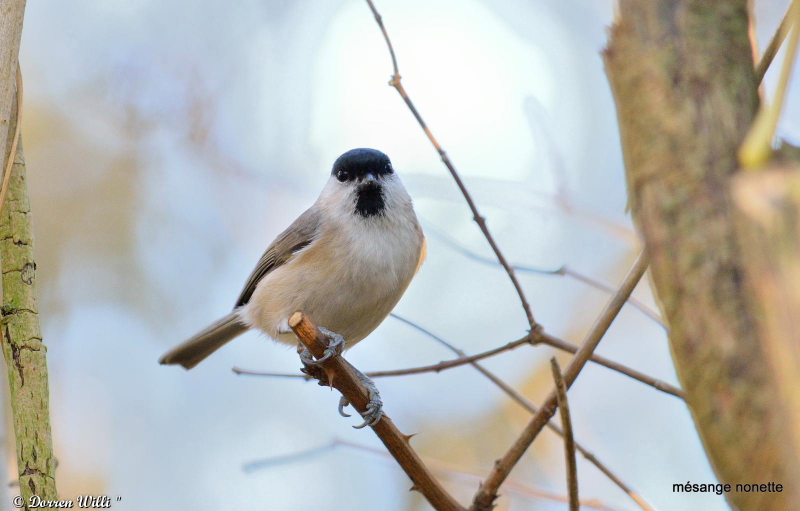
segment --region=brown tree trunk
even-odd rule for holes
[[[705,450],[720,480],[725,483],[783,483],[783,493],[728,492],[728,502],[742,510],[798,509],[796,481],[791,480],[784,455],[786,437],[775,397],[777,393],[752,310],[752,296],[744,281],[743,257],[735,239],[730,181],[737,168],[736,151],[752,121],[758,105],[757,88],[748,31],[747,0],[620,0],[620,15],[611,31],[610,43],[604,55],[608,75],[616,101],[632,211],[651,258],[652,276],[664,315],[670,326],[670,342],[675,366]]]

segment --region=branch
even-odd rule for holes
[[[576,441],[575,447],[587,461],[591,463],[641,507],[645,511],[652,511],[652,507],[641,496],[615,474],[590,451]],[[469,363],[497,386],[514,401],[531,414],[536,414],[539,409],[508,384],[476,361]],[[393,317],[417,330],[451,350],[462,359],[468,357],[466,353],[424,328],[413,322],[393,313]],[[232,367],[233,372],[240,375],[303,379],[307,381],[313,378],[308,375],[302,374],[280,373],[249,370],[236,367]],[[560,436],[564,436],[563,430],[553,422],[549,421],[546,426]],[[375,377],[375,373],[366,373],[366,376]],[[681,389],[676,389],[679,394]]]
[[[573,354],[577,353],[580,347],[545,333],[537,335],[533,333],[499,347],[470,356],[461,356],[457,358],[433,364],[408,368],[366,372],[366,376],[373,378],[404,376],[432,372],[439,372],[472,363],[498,355],[504,352],[513,350],[525,344],[535,345],[540,343]],[[681,399],[686,398],[682,389],[632,368],[598,355],[592,354],[589,360],[652,387],[662,392],[672,395]],[[300,374],[282,373],[260,371],[241,368],[234,366],[231,370],[236,374],[241,375],[286,378],[302,378],[310,381],[310,376]]]
[[[540,408],[508,451],[497,463],[475,496],[471,511],[488,511],[493,509],[498,490],[515,466],[546,424],[555,414],[557,406],[557,396],[554,389]],[[613,321],[647,269],[648,263],[646,255],[643,251],[637,258],[633,266],[615,295],[598,318],[581,346],[564,371],[564,379],[567,389],[571,386],[586,364]]]
[[[611,295],[616,291],[612,286],[576,271],[565,265],[555,269],[549,269],[511,264],[516,272],[546,275],[554,275],[570,277]],[[469,249],[437,228],[431,226],[429,222],[425,222],[425,231],[431,233],[453,249],[471,259],[489,265],[500,265],[497,261],[483,256]],[[667,331],[666,325],[659,314],[640,301],[632,296],[627,302]]]
[[[476,205],[449,157],[437,141],[423,119],[403,87],[395,53],[390,39],[381,17],[372,0],[366,0],[383,35],[391,56],[393,67],[393,75],[389,84],[397,90],[447,167],[465,199],[472,213],[474,220],[478,225],[499,261],[506,271],[516,290],[527,318],[531,331],[536,332],[541,331],[541,326],[537,324],[522,287],[517,278],[513,267],[508,263],[494,239],[488,228],[484,217],[480,215]]]
[[[12,167],[16,158],[18,145],[20,140],[22,114],[23,98],[24,98],[22,76],[19,62],[16,68],[16,119],[14,133],[9,154],[3,175],[2,184],[0,187],[0,214],[3,211],[9,183],[12,172]]]
[[[465,356],[435,364],[403,369],[375,371],[366,374],[371,377],[401,376],[431,372],[437,372],[468,364],[497,355],[506,351],[512,350],[526,344],[544,344],[557,349],[574,354],[578,351],[579,347],[548,334],[544,333],[540,336],[532,334],[506,344],[500,347],[470,356]],[[658,390],[682,399],[685,397],[682,390],[670,384],[618,363],[601,356],[593,354],[589,357],[591,361],[637,380]]]
[[[416,453],[411,447],[409,442],[410,436],[402,434],[387,415],[384,415],[378,423],[371,427],[415,485],[411,488],[420,492],[437,511],[465,511],[433,476]],[[366,410],[369,399],[367,390],[361,382],[354,368],[342,356],[335,356],[319,364],[327,377],[328,382],[340,392],[358,412],[363,414]],[[326,336],[300,312],[296,312],[289,318],[289,325],[300,340],[317,359],[322,357],[327,346]]]
[[[789,40],[776,90],[770,104],[762,103],[753,122],[738,151],[739,162],[744,170],[755,171],[762,167],[773,155],[772,145],[780,117],[782,113],[789,82],[797,53],[800,36],[800,2],[793,0],[788,13],[788,22],[791,26]]]
[[[645,511],[653,511],[651,506],[641,496],[625,483],[605,465],[592,453],[583,447],[576,440],[575,447],[585,459],[597,468],[641,507]],[[538,408],[524,397],[512,387],[493,373],[477,362],[472,362],[471,365],[504,392],[510,398],[531,414],[537,414]],[[411,321],[392,313],[393,317],[408,325],[441,344],[460,356],[465,357],[466,353],[428,330]],[[548,421],[547,427],[563,438],[565,432],[552,421]]]
[[[18,62],[19,47],[25,6],[25,0],[8,0],[0,13],[0,115],[0,141],[5,144],[0,152],[4,157],[2,168],[6,169],[3,187],[4,193],[2,213],[0,217],[0,267],[3,295],[0,325],[2,333],[2,347],[7,369],[16,442],[18,477],[23,509],[28,510],[33,495],[45,500],[55,500],[57,496],[54,474],[55,468],[50,425],[48,376],[46,361],[46,348],[42,341],[38,312],[35,283],[35,263],[33,257],[33,241],[23,148],[18,130],[21,120],[17,115],[21,108],[21,83]],[[13,89],[16,81],[17,85],[16,96]]]
[[[789,31],[790,25],[789,21],[791,10],[791,3],[768,45],[765,49],[755,69],[756,81],[760,84],[778,52]]]
[[[557,400],[557,404],[560,414],[562,424],[567,472],[567,483],[569,494],[569,501],[570,511],[579,511],[580,506],[578,490],[577,467],[575,453],[575,443],[572,430],[572,426],[567,396],[567,388],[565,383],[558,362],[554,356],[551,360],[551,364],[555,385]]]
[[[366,376],[373,378],[394,377],[434,372],[439,372],[468,364],[495,356],[507,351],[511,351],[525,344],[535,345],[540,343],[575,355],[579,347],[548,334],[544,333],[540,335],[531,334],[496,348],[470,356],[463,356],[450,360],[428,365],[399,369],[365,372]],[[634,379],[665,393],[684,399],[684,393],[680,388],[624,365],[601,356],[592,354],[589,360],[614,371]],[[235,366],[231,370],[236,374],[241,375],[286,378],[299,378],[310,380],[309,376],[300,374],[269,372],[246,369]]]

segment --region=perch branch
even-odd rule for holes
[[[536,322],[531,309],[521,285],[518,280],[513,267],[508,263],[487,226],[485,219],[479,212],[475,203],[450,158],[440,145],[423,119],[403,87],[395,53],[389,36],[381,17],[372,0],[366,0],[382,33],[391,56],[393,68],[393,75],[389,84],[397,90],[434,147],[452,176],[465,199],[472,213],[474,220],[478,225],[484,236],[487,240],[499,262],[504,268],[516,290],[526,315],[531,331],[538,332],[542,329]]]
[[[569,495],[569,501],[570,511],[579,511],[580,504],[578,490],[577,467],[575,452],[575,444],[567,396],[567,388],[562,375],[560,367],[555,357],[551,358],[551,364],[554,380],[557,399],[557,403],[562,423],[566,465],[567,469],[567,483]]]
[[[556,390],[552,390],[541,408],[534,416],[508,451],[495,465],[491,472],[476,494],[471,511],[488,511],[493,509],[498,490],[515,466],[546,424],[556,412],[557,402]],[[581,346],[564,371],[564,379],[567,389],[572,385],[586,364],[613,321],[647,269],[648,262],[645,252],[641,252],[619,289],[598,318]]]
[[[437,511],[464,511],[463,507],[458,504],[426,467],[418,455],[411,447],[409,442],[410,436],[402,434],[388,416],[384,415],[372,428],[394,458],[407,474],[414,484],[412,488],[420,492]],[[366,410],[369,399],[367,390],[361,382],[354,368],[341,356],[328,358],[320,366],[325,372],[328,382],[342,394],[356,410],[363,414]],[[289,325],[300,340],[317,360],[323,356],[327,345],[326,336],[301,312],[297,312],[289,318]]]

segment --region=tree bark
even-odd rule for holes
[[[17,451],[19,486],[27,511],[31,496],[35,495],[47,500],[56,499],[55,468],[50,426],[48,374],[46,360],[46,348],[42,341],[38,315],[35,281],[36,265],[33,258],[33,240],[22,141],[20,140],[13,166],[2,216],[0,216],[0,266],[2,270],[3,305],[1,310],[2,346],[8,374]]]
[[[796,488],[783,457],[786,438],[775,400],[776,388],[766,356],[762,351],[754,313],[748,308],[751,295],[743,279],[743,260],[734,232],[730,179],[737,170],[736,152],[753,119],[759,102],[748,30],[747,0],[620,0],[620,16],[612,28],[608,49],[604,53],[607,72],[616,103],[633,217],[644,238],[651,261],[652,279],[670,329],[669,337],[673,358],[688,404],[709,459],[722,483],[774,482],[783,484],[783,493],[728,492],[728,501],[740,509],[796,509]]]
[[[44,346],[39,325],[35,283],[35,263],[33,259],[33,240],[23,152],[21,139],[17,148],[0,222],[0,269],[2,273],[3,304],[1,310],[2,347],[8,373],[14,427],[15,431],[20,493],[22,497],[22,508],[28,510],[34,495],[46,500],[57,499],[54,475],[55,466],[50,429],[48,376]],[[5,170],[15,133],[17,105],[14,87],[25,4],[25,0],[5,0],[0,15],[0,143],[5,144],[2,151],[4,157],[0,169]]]
[[[0,144],[5,144],[11,122],[12,100],[15,90],[15,81],[20,43],[26,0],[3,0],[0,14]],[[1,154],[7,154],[7,148]]]

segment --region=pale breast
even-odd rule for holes
[[[322,232],[319,238],[289,262],[270,273],[258,285],[251,300],[242,312],[243,318],[251,325],[262,330],[275,340],[292,344],[298,343],[293,334],[279,334],[280,327],[293,312],[301,309],[317,324],[342,335],[350,347],[364,338],[382,322],[395,306],[412,280],[419,263],[423,240],[422,233],[415,221],[406,225],[383,225],[373,221],[364,225],[350,225]]]

